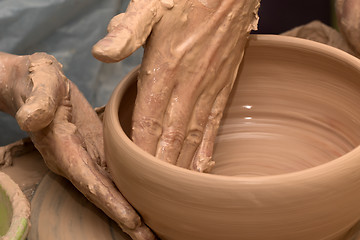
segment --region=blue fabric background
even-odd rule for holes
[[[75,83],[84,94],[87,99],[94,107],[106,104],[112,91],[125,74],[141,62],[142,50],[141,48],[129,58],[119,63],[113,64],[104,64],[96,60],[91,54],[91,47],[106,34],[106,30],[109,20],[118,13],[125,11],[129,0],[11,0],[0,0],[0,51],[22,55],[37,52],[46,52],[55,56],[63,65],[66,76]],[[6,145],[27,135],[19,129],[15,120],[4,113],[0,113],[0,145]]]

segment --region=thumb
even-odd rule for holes
[[[53,119],[58,106],[69,91],[69,88],[66,77],[62,73],[61,68],[61,64],[59,64],[53,56],[43,53],[36,53],[30,56],[30,60],[31,64],[29,70],[29,76],[33,86],[32,91],[25,101],[24,105],[21,106],[16,113],[15,117],[21,129],[25,131],[37,131],[49,125]]]
[[[160,20],[163,14],[161,0],[134,0],[130,2],[126,12],[115,16],[110,22],[108,26],[108,34],[93,46],[92,53],[95,58],[104,62],[117,62],[127,57],[143,45],[150,34],[154,25]]]

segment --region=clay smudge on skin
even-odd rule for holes
[[[250,31],[256,28],[258,19],[257,12],[259,5],[259,1],[204,1],[177,1],[171,11],[171,15],[164,15],[154,27],[152,34],[146,43],[144,56],[140,71],[138,82],[138,93],[133,116],[133,141],[144,150],[164,161],[200,172],[209,171],[214,164],[211,157],[213,144],[219,123],[239,65],[242,59],[244,48]],[[157,98],[158,93],[163,93],[163,98]],[[158,69],[150,76],[151,69]],[[163,86],[168,87],[164,95]],[[162,130],[154,131],[159,125]]]

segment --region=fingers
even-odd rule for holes
[[[152,64],[143,64],[140,70],[140,73],[138,79],[138,89],[132,121],[132,139],[134,143],[144,150],[153,155],[155,155],[158,141],[162,133],[164,115],[172,93],[174,86],[173,78],[168,78],[171,74],[165,65],[161,65],[154,68]],[[149,65],[153,68],[148,68]]]
[[[201,141],[207,141],[199,156],[208,156],[210,152],[206,150],[213,144],[221,117],[222,110],[215,110],[211,108],[215,102],[218,109],[224,109],[227,98],[225,93],[219,94],[226,96],[220,105],[217,94],[228,85],[231,89],[232,81],[235,77],[231,68],[237,68],[242,56],[243,47],[238,52],[234,50],[240,37],[245,41],[249,30],[256,21],[256,11],[245,14],[245,10],[254,4],[237,3],[237,1],[226,1],[210,4],[219,9],[215,14],[211,13],[211,25],[203,26],[201,21],[201,12],[205,17],[209,17],[209,12],[200,11],[203,7],[196,8],[194,4],[186,2],[183,6],[185,10],[191,5],[191,9],[184,14],[178,14],[184,22],[180,22],[175,35],[171,32],[154,32],[145,52],[144,61],[150,58],[158,58],[152,62],[143,64],[156,70],[158,63],[171,63],[173,67],[165,74],[149,79],[147,84],[139,83],[138,92],[134,113],[133,132],[133,142],[153,155],[156,146],[155,156],[165,161],[184,167],[188,166]],[[155,85],[163,79],[169,79],[172,85],[165,81],[156,88],[167,87],[165,97],[157,97],[161,91],[153,89],[151,85]],[[166,15],[161,23],[156,26],[155,30],[170,30],[160,25],[169,24],[171,18]],[[225,72],[230,69],[229,73],[224,74],[220,79],[216,77],[218,72]],[[175,36],[181,35],[185,36],[184,41],[179,38],[174,42]],[[211,27],[217,33],[210,38]],[[243,21],[239,21],[238,16],[245,16]],[[166,35],[168,42],[162,42]],[[210,120],[209,127],[205,124]],[[190,24],[192,18],[193,22],[196,25]],[[234,14],[234,4],[236,8]],[[200,104],[195,106],[195,102]]]
[[[131,1],[126,12],[115,16],[110,22],[108,28],[108,33],[104,38],[93,46],[92,53],[98,60],[109,63],[112,62],[117,62],[127,57],[144,44],[150,34],[155,23],[156,23],[162,18],[162,9],[160,0],[134,0],[136,1]]]
[[[171,164],[175,164],[177,160],[180,150],[182,147],[185,136],[187,131],[187,127],[193,108],[195,102],[198,94],[194,94],[191,87],[178,86],[174,89],[164,117],[163,124],[163,131],[158,143],[156,153],[156,157]]]
[[[136,229],[131,232],[131,234],[128,233],[131,237],[134,240],[153,240],[157,239],[150,229],[143,223],[141,225],[136,228]]]
[[[185,168],[190,169],[190,164],[199,145],[202,140],[205,127],[208,120],[209,114],[214,101],[215,96],[208,94],[203,94],[199,99],[195,106],[191,120],[190,119],[187,135],[184,141],[181,151],[177,160],[176,165]]]
[[[65,177],[94,204],[101,209],[111,218],[118,223],[120,227],[134,239],[155,239],[154,235],[142,222],[139,216],[129,203],[128,203],[117,189],[104,171],[99,167],[82,146],[82,141],[77,133],[77,127],[73,124],[67,121],[71,109],[67,104],[59,106],[57,111],[54,120],[48,128],[35,133],[31,133],[32,140],[44,159],[49,168],[56,173]]]
[[[213,80],[214,72],[209,71],[207,76],[205,76],[205,69],[199,69],[195,75],[193,70],[186,69],[179,74],[171,77],[176,81],[171,97],[164,114],[163,125],[163,131],[157,146],[156,157],[172,164],[176,164],[183,167],[188,167],[190,161],[202,138],[202,134],[210,112],[212,104],[219,90],[222,86],[218,82],[210,84],[208,80]]]
[[[219,92],[223,86],[226,82],[226,79],[222,79],[217,73],[218,72],[211,64],[209,60],[211,57],[205,58],[203,60],[199,60],[204,66],[209,65],[212,67],[204,68],[200,68],[196,75],[188,76],[189,78],[198,82],[199,84],[196,86],[192,86],[195,90],[197,88],[204,90],[200,92],[195,92],[198,96],[194,104],[190,119],[185,136],[186,136],[181,149],[180,153],[176,162],[176,165],[188,169],[196,151],[198,149],[199,145],[202,140],[205,127],[209,117],[210,112],[216,97]],[[185,102],[185,104],[191,104],[190,102],[188,103]],[[188,86],[189,89],[191,86]],[[209,53],[210,51],[206,52]]]
[[[190,169],[200,172],[208,172],[211,170],[215,163],[212,159],[213,148],[214,146],[215,140],[220,123],[227,101],[229,95],[231,91],[232,85],[230,84],[223,88],[216,98],[210,114],[205,128],[203,137],[200,145],[196,152],[190,167]]]
[[[214,96],[214,101],[210,102],[211,109],[208,114],[208,118],[206,120],[206,125],[204,129],[204,133],[202,137],[201,142],[191,160],[190,169],[201,172],[208,172],[211,170],[215,163],[212,159],[212,154],[217,133],[223,114],[228,99],[237,75],[240,63],[242,59],[244,46],[245,42],[239,41],[232,54],[226,55],[228,57],[219,65],[219,69],[215,70],[216,74],[212,77],[211,75],[206,76],[216,80],[210,89],[207,93]]]
[[[100,119],[97,114],[80,91],[79,90],[76,85],[69,81],[70,87],[71,89],[70,94],[70,98],[72,103],[72,113],[71,122],[77,126],[77,132],[82,140],[82,145],[86,150],[92,160],[94,160],[97,164],[105,169],[106,168],[106,164],[103,147],[103,130],[102,123]]]
[[[216,104],[218,104],[215,100],[219,98],[220,95],[223,95],[224,86],[231,85],[236,75],[232,75],[219,70],[220,71],[208,71],[202,81],[206,83],[211,83],[204,90],[199,97],[192,112],[192,115],[188,125],[186,137],[182,146],[180,154],[177,160],[176,165],[184,168],[190,168],[190,164],[193,159],[196,152],[200,144],[203,140],[205,128],[206,128],[209,121],[211,121],[213,112]],[[227,97],[224,101],[224,108],[226,103]],[[219,109],[221,114],[223,109]],[[215,130],[214,140],[216,135],[216,131]],[[214,126],[216,130],[218,126]],[[219,122],[220,122],[222,114],[220,117]]]
[[[25,101],[25,103],[18,110],[15,117],[21,129],[25,131],[37,131],[48,126],[54,117],[57,107],[67,93],[68,92],[67,79],[63,74],[61,68],[62,66],[58,63],[54,57],[43,53],[35,53],[29,57],[30,61],[29,74],[30,82],[32,85],[32,91]]]

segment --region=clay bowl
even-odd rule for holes
[[[217,139],[214,156],[217,165],[210,174],[195,172],[170,165],[157,159],[138,148],[129,138],[131,117],[136,91],[137,69],[130,73],[115,89],[106,109],[104,124],[105,150],[108,163],[116,184],[123,194],[142,216],[145,221],[161,239],[182,240],[240,239],[245,240],[314,240],[345,239],[347,233],[358,221],[360,217],[360,93],[360,61],[344,52],[315,42],[283,36],[257,35],[251,37],[230,99],[228,103]]]
[[[0,239],[7,240],[21,240],[26,239],[30,223],[29,222],[30,211],[30,207],[29,203],[19,187],[9,176],[4,173],[0,172]]]

